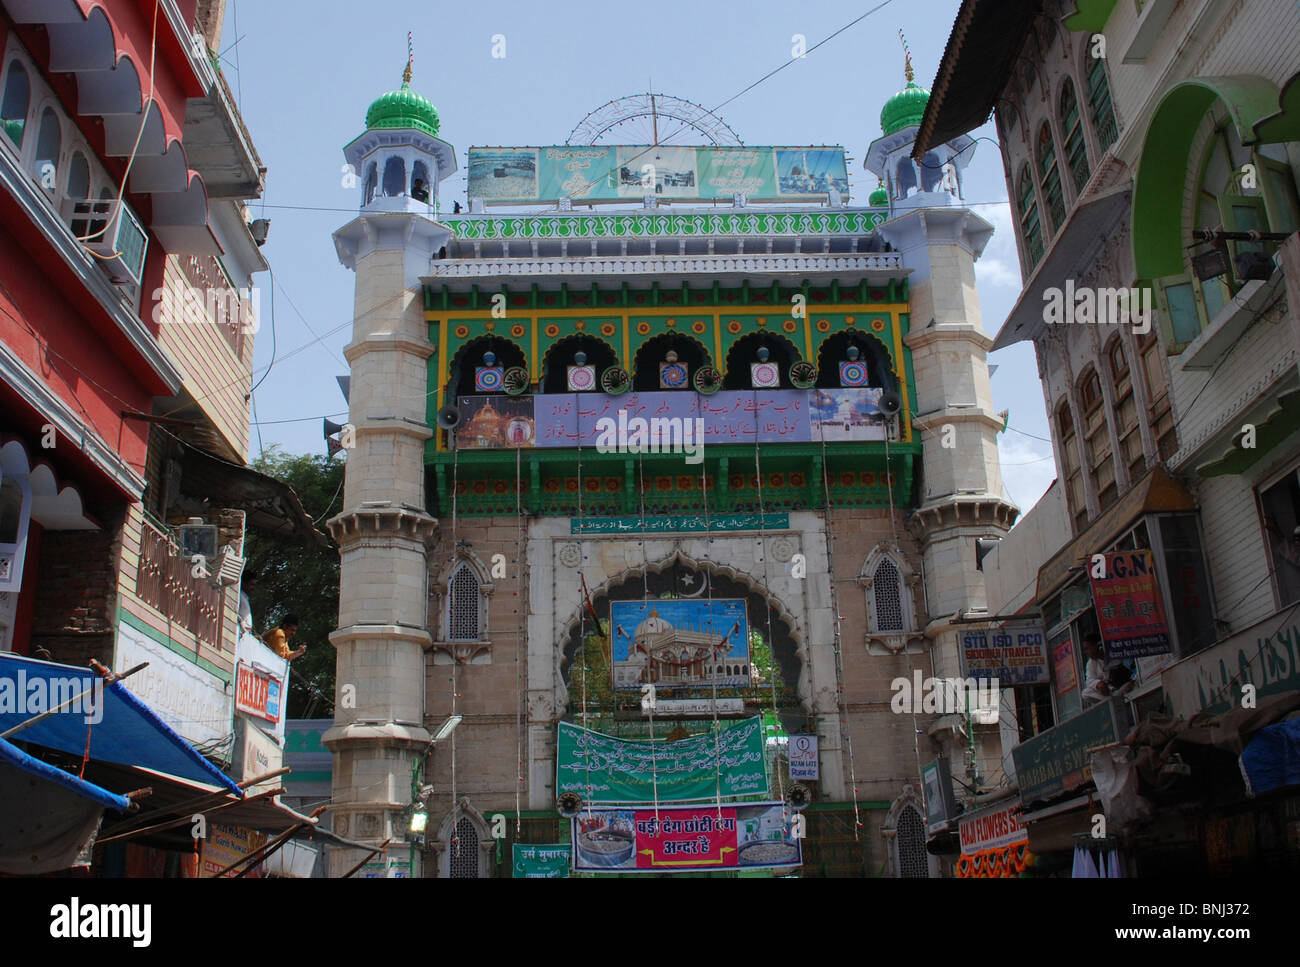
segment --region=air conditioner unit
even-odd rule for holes
[[[211,571],[211,583],[215,586],[234,586],[239,584],[246,561],[235,549],[233,545],[227,545],[222,548]]]
[[[113,207],[111,202],[86,200],[74,202],[71,221],[75,230],[84,224],[90,231],[77,233],[92,235],[83,242],[91,252],[98,256],[97,261],[114,284],[138,287],[142,281],[148,238],[142,223],[130,207],[123,202],[110,214],[107,209]]]

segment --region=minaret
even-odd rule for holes
[[[333,235],[341,263],[356,272],[353,338],[344,351],[351,368],[349,418],[356,442],[347,452],[343,510],[327,525],[341,552],[339,628],[330,637],[338,652],[335,722],[322,741],[334,752],[332,829],[350,839],[377,845],[390,838],[403,845],[412,795],[412,767],[430,743],[424,724],[425,651],[429,647],[427,553],[438,524],[425,510],[423,450],[433,431],[426,424],[427,361],[434,351],[427,335],[420,278],[451,233],[436,220],[438,184],[456,170],[454,148],[437,137],[439,120],[433,104],[410,89],[411,63],[408,59],[401,89],[380,96],[366,112],[366,131],[343,149],[361,190],[360,214]],[[341,875],[361,858],[350,851],[332,851],[331,876]],[[404,845],[388,854],[405,857]]]
[[[961,204],[959,179],[976,143],[964,135],[925,154],[918,162],[910,157],[930,93],[915,84],[909,52],[906,59],[907,86],[887,102],[881,113],[883,136],[870,145],[865,166],[887,183],[892,217],[878,229],[909,268],[910,323],[904,342],[911,352],[917,392],[912,426],[922,435],[923,459],[919,505],[906,524],[922,548],[929,623],[926,628],[934,677],[960,677],[959,634],[963,627],[951,620],[959,614],[987,609],[984,575],[977,567],[976,539],[1005,535],[1019,511],[1004,495],[996,436],[1005,424],[994,412],[987,357],[992,341],[982,329],[974,266],[993,232],[993,225]],[[942,719],[933,736],[950,756],[953,775],[963,776],[969,764],[963,736]],[[1001,769],[997,727],[976,727],[980,776]]]

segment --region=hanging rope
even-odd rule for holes
[[[523,726],[522,722],[524,693],[522,684],[523,666],[521,655],[523,647],[523,629],[527,611],[524,604],[524,598],[519,589],[524,588],[524,520],[521,502],[521,448],[516,447],[516,512],[517,530],[516,553],[516,643],[515,654],[516,676],[516,728],[517,750],[517,781],[515,793],[516,815],[516,840],[522,832],[521,796],[524,780]]]
[[[722,821],[721,804],[720,766],[720,724],[718,714],[717,673],[715,653],[715,665],[712,677],[712,725],[715,747],[715,802],[718,820]],[[701,474],[706,540],[704,557],[705,561],[705,572],[702,579],[706,582],[706,597],[708,614],[712,617],[712,576],[708,566],[710,556],[709,547],[712,543],[710,517],[707,467],[702,465]],[[749,644],[747,640],[746,646],[751,668],[753,655],[748,652]]]
[[[758,545],[764,565],[762,587],[766,614],[765,635],[771,661],[771,670],[769,678],[772,708],[775,723],[779,729],[781,724],[776,687],[777,662],[772,630],[771,603],[769,589],[767,545],[765,531],[765,503],[758,429],[758,414],[755,406],[755,463],[759,508],[759,534]],[[782,803],[783,826],[789,826],[789,809],[785,801],[784,784],[781,773],[778,742],[778,754],[774,759],[778,796]]]
[[[590,758],[590,733],[588,729],[588,721],[586,675],[588,657],[586,649],[586,610],[580,607],[580,636],[578,649],[582,658],[581,685],[581,716],[582,720],[584,761],[587,775],[586,795],[584,799],[588,812],[588,822],[592,820],[591,805],[591,794],[592,790]],[[584,487],[582,468],[582,440],[579,432],[577,452],[577,518],[580,522],[584,519],[582,502]],[[579,542],[581,559],[585,560],[585,542]],[[580,580],[585,588],[585,575],[580,562],[579,569]]]
[[[641,543],[643,550],[643,601],[649,601],[648,580],[649,564],[648,545],[646,530],[644,464],[643,454],[638,453],[639,499]],[[654,730],[654,712],[656,701],[651,701],[648,710],[648,724],[652,769],[652,786],[656,826],[659,822],[659,803],[657,789],[657,759]],[[655,660],[653,655],[647,655],[647,666],[648,677],[654,678],[653,671]],[[655,683],[651,682],[652,690]]]

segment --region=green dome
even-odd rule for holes
[[[401,89],[384,94],[372,103],[366,113],[366,129],[413,129],[422,131],[432,136],[437,136],[440,122],[436,109],[428,99],[412,91],[408,82],[403,83]]]
[[[870,193],[867,204],[871,207],[888,207],[889,201],[889,196],[888,191],[882,183],[874,190]]]
[[[880,119],[883,135],[890,135],[909,126],[920,126],[929,99],[930,93],[910,80],[904,89],[893,96],[887,101],[881,111]]]

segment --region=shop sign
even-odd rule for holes
[[[790,735],[789,740],[789,772],[791,780],[819,780],[818,740],[816,735]]]
[[[1094,555],[1089,565],[1095,609],[1107,656],[1110,660],[1129,659],[1170,652],[1171,644],[1153,555],[1148,549]]]
[[[961,634],[961,652],[966,677],[981,679],[996,679],[1005,687],[1047,683],[1049,678],[1044,631],[1041,626],[1021,623],[1005,623],[994,629],[974,628],[963,630]]]
[[[1116,742],[1118,738],[1111,700],[1096,705],[1014,748],[1012,754],[1022,802],[1027,805],[1038,800],[1048,800],[1072,790],[1091,780],[1090,749]]]
[[[1300,622],[1288,611],[1288,617],[1281,620],[1275,615],[1213,647],[1164,669],[1161,673],[1161,681],[1174,714],[1189,717],[1202,710],[1217,715],[1242,705],[1243,685],[1253,685],[1254,701],[1300,689]]]
[[[1020,825],[1019,816],[1024,806],[1018,800],[990,809],[982,810],[961,818],[960,826],[960,841],[962,854],[969,855],[985,850],[1000,848],[1028,840],[1028,830]]]
[[[512,855],[513,878],[566,878],[570,875],[571,855],[570,844],[542,845],[513,844]]]

